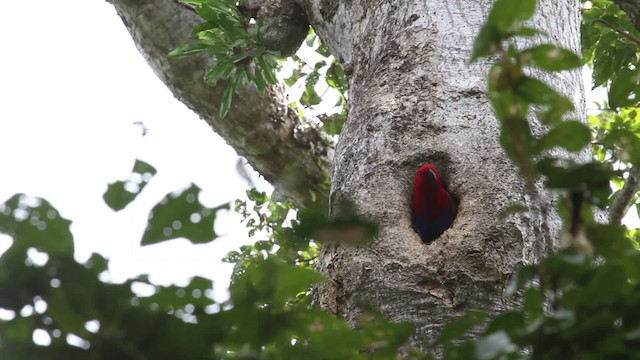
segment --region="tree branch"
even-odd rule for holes
[[[180,4],[174,0],[106,0],[113,5],[129,31],[137,47],[154,71],[178,99],[201,117],[221,136],[282,194],[299,205],[310,205],[316,198],[316,203],[328,209],[328,176],[332,158],[331,145],[310,119],[300,118],[295,110],[289,106],[284,88],[280,85],[269,87],[264,96],[260,96],[255,86],[241,88],[236,91],[231,108],[225,119],[218,118],[219,104],[227,83],[222,81],[214,88],[204,82],[203,75],[209,61],[205,56],[191,57],[184,59],[168,59],[167,54],[177,46],[191,41],[191,30],[200,20],[193,10]]]
[[[610,24],[604,20],[600,19],[597,19],[592,22],[597,23],[601,23],[608,27],[619,34],[620,35],[630,41],[637,46],[639,46],[640,44],[640,39],[638,39],[624,31]]]
[[[622,219],[631,206],[636,195],[640,189],[640,169],[637,167],[633,167],[630,171],[624,186],[620,191],[617,197],[611,206],[609,212],[610,224],[620,224]]]
[[[613,2],[625,12],[630,19],[636,29],[640,31],[640,0],[613,0]]]

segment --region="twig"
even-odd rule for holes
[[[629,174],[623,187],[620,191],[617,197],[611,206],[609,212],[610,224],[620,224],[622,219],[631,206],[636,194],[640,189],[640,168],[634,166],[629,172]]]
[[[604,20],[600,19],[597,19],[592,22],[597,23],[601,23],[605,25],[624,37],[631,41],[637,45],[640,46],[640,39],[637,38],[633,36],[622,30],[615,27]]]

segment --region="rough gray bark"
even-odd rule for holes
[[[415,343],[422,347],[424,340],[433,338],[448,321],[470,309],[478,308],[496,312],[513,305],[502,293],[517,264],[536,261],[534,241],[548,242],[559,233],[560,221],[551,204],[553,197],[536,184],[527,186],[498,143],[499,126],[485,97],[487,64],[467,65],[473,40],[490,8],[492,1],[366,1],[304,0],[311,24],[350,74],[349,118],[342,132],[336,152],[331,189],[331,201],[344,197],[354,201],[360,212],[382,225],[382,233],[372,246],[359,248],[340,246],[326,248],[321,254],[319,267],[332,280],[317,290],[316,301],[322,306],[352,321],[362,312],[361,302],[377,306],[393,320],[405,320],[417,324]],[[461,200],[459,213],[451,229],[430,245],[423,244],[410,225],[409,202],[414,171],[423,163],[435,163],[448,181],[450,188]],[[550,34],[548,39],[579,52],[579,0],[542,0],[535,25]],[[572,97],[582,116],[583,94],[580,73],[576,71],[548,78],[559,91]],[[515,214],[502,221],[498,216],[503,209],[515,202],[546,210],[541,216],[530,213]],[[540,194],[538,200],[532,197],[533,190]],[[535,131],[543,131],[542,126],[534,124]]]
[[[177,46],[191,41],[190,34],[194,25],[201,21],[191,8],[179,4],[176,0],[108,0],[116,9],[130,33],[139,50],[156,73],[177,98],[200,116],[262,175],[281,193],[300,205],[309,204],[314,195],[320,206],[326,206],[328,196],[327,175],[330,171],[332,151],[329,143],[309,119],[299,118],[297,112],[289,106],[284,89],[280,86],[269,87],[265,96],[260,96],[254,86],[237,90],[228,115],[223,120],[218,117],[219,104],[226,85],[223,81],[214,88],[204,83],[203,76],[208,60],[205,56],[182,59],[168,59],[167,54]]]

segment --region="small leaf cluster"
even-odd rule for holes
[[[158,171],[151,165],[141,160],[136,159],[130,178],[125,181],[118,181],[109,184],[106,192],[104,193],[103,198],[106,204],[113,210],[118,211],[123,209],[136,198],[136,197],[146,186],[151,179]]]
[[[297,211],[293,204],[287,201],[275,201],[263,192],[252,189],[247,192],[248,201],[236,200],[234,209],[243,217],[243,221],[247,227],[249,237],[260,237],[253,244],[242,246],[239,251],[230,252],[223,260],[235,264],[235,275],[242,273],[249,266],[270,257],[275,257],[289,264],[312,269],[316,262],[318,250],[317,244],[309,237],[304,236],[292,228],[298,225]]]
[[[387,359],[392,358],[413,332],[413,326],[407,323],[390,323],[379,314],[372,312],[361,318],[359,329],[355,329],[345,321],[322,310],[309,308],[308,304],[301,304],[293,300],[291,296],[304,291],[313,283],[319,281],[323,278],[313,270],[287,264],[274,257],[269,257],[250,266],[241,274],[235,277],[230,287],[231,299],[234,307],[226,312],[235,325],[225,348],[218,347],[217,354],[224,359],[341,359]]]
[[[218,237],[214,228],[214,223],[218,212],[230,208],[229,204],[224,204],[214,207],[209,207],[202,204],[200,200],[201,188],[193,183],[187,188],[169,193],[151,209],[146,227],[141,240],[141,245],[149,245],[178,238],[184,238],[195,244],[200,244],[212,241]],[[124,181],[119,181],[109,184],[107,191],[103,195],[103,200],[115,211],[120,211],[130,204],[137,197],[156,174],[156,168],[137,158],[128,180]]]
[[[593,134],[594,155],[600,161],[604,161],[614,164],[623,163],[635,166],[640,164],[640,146],[638,135],[640,132],[640,117],[638,113],[639,109],[634,107],[629,108],[624,108],[617,112],[606,111],[596,116],[590,116],[589,121]]]
[[[348,81],[344,69],[332,55],[327,47],[319,38],[311,28],[305,43],[306,47],[324,59],[316,62],[312,65],[308,63],[311,59],[307,56],[295,55],[291,58],[295,67],[289,77],[284,79],[284,83],[291,88],[295,86],[300,80],[304,78],[304,89],[300,97],[293,105],[299,104],[315,113],[315,106],[321,104],[326,108],[322,98],[326,98],[327,92],[331,90],[337,94],[338,99],[333,107],[318,116],[323,125],[322,130],[331,135],[339,134],[346,119],[347,113],[347,99]],[[316,88],[319,83],[328,87],[322,94],[318,94]]]
[[[275,74],[279,67],[278,59],[281,54],[265,47],[262,43],[261,36],[269,25],[269,21],[259,17],[234,0],[180,0],[195,7],[196,11],[206,21],[194,27],[193,32],[196,42],[182,45],[172,51],[169,55],[173,57],[184,57],[204,53],[212,54],[211,65],[207,68],[204,79],[214,87],[220,80],[227,80],[226,88],[222,96],[219,116],[224,117],[229,111],[234,91],[240,86],[255,84],[260,94],[264,94],[267,84],[275,84],[277,80]],[[330,53],[327,47],[317,36],[311,27],[305,43],[307,48],[324,58],[310,65],[308,56],[293,55],[290,59],[294,67],[291,75],[283,81],[291,89],[299,80],[304,79],[304,88],[298,100],[292,102],[293,107],[308,108],[322,122],[324,131],[331,135],[339,135],[347,115],[347,90],[348,86],[347,75],[339,63]],[[317,114],[314,107],[321,104],[328,91],[335,92],[338,99],[334,106]],[[327,86],[321,95],[316,89],[319,84]]]
[[[373,239],[378,231],[377,225],[359,216],[351,203],[345,202],[337,206],[341,209],[337,215],[330,219],[321,210],[313,208],[298,209],[291,203],[287,201],[280,202],[272,199],[264,193],[253,190],[247,191],[248,201],[236,200],[236,211],[241,214],[248,229],[249,237],[265,237],[250,245],[242,246],[239,251],[234,251],[228,254],[224,261],[236,264],[236,275],[252,264],[270,257],[275,257],[289,264],[312,269],[315,265],[319,250],[318,243],[326,244],[339,243],[346,245],[361,245]]]
[[[265,92],[267,84],[274,84],[278,81],[275,76],[275,71],[278,66],[278,54],[262,46],[260,36],[269,24],[261,19],[253,19],[250,14],[240,8],[235,0],[181,0],[181,2],[195,6],[197,13],[206,21],[193,28],[193,34],[197,41],[193,43],[182,45],[170,52],[169,56],[178,57],[190,56],[206,52],[213,55],[212,63],[206,70],[204,80],[214,87],[220,80],[227,80],[226,88],[223,94],[218,116],[223,117],[229,112],[234,91],[239,87],[254,83],[261,95]]]
[[[638,124],[638,75],[640,40],[640,34],[625,12],[611,1],[597,0],[585,4],[583,11],[582,33],[583,57],[593,71],[593,88],[600,87],[606,91],[608,100],[599,106],[599,114],[588,117],[593,133],[593,152],[598,161],[605,162],[619,170],[611,180],[618,189],[622,189],[629,178],[630,171],[640,165],[640,145],[638,135],[640,131]],[[632,202],[638,210],[640,198],[636,195]],[[612,201],[617,198],[619,191],[613,194]],[[630,2],[629,6],[637,8],[637,6]]]
[[[637,54],[640,46],[640,33],[634,26],[627,15],[615,4],[609,0],[592,0],[583,10],[582,34],[583,50],[583,56],[586,63],[590,64],[593,70],[593,87],[607,87],[608,103],[612,109],[623,107],[637,107],[640,102],[640,86],[637,79],[640,74],[640,59]]]
[[[214,230],[214,223],[218,211],[229,209],[229,205],[225,204],[212,208],[203,205],[199,200],[200,189],[197,185],[193,184],[188,188],[182,191],[168,194],[150,211],[148,225],[144,232],[141,244],[148,245],[181,237],[185,238],[195,244],[206,243],[211,241],[218,237]]]
[[[640,138],[637,137],[640,132],[640,118],[638,115],[638,108],[633,107],[631,108],[622,108],[616,112],[610,111],[605,111],[595,116],[589,116],[589,121],[593,134],[593,152],[596,159],[601,162],[608,163],[611,167],[619,169],[610,180],[618,190],[614,192],[611,198],[612,201],[616,199],[620,191],[625,185],[628,178],[628,174],[631,169],[640,166]],[[640,204],[640,198],[636,195],[632,203],[636,205],[636,209]]]

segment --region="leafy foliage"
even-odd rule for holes
[[[240,274],[248,267],[268,257],[276,257],[289,264],[312,269],[317,259],[318,247],[312,239],[294,230],[290,224],[299,222],[294,218],[296,212],[292,202],[278,202],[273,200],[264,193],[253,190],[247,192],[249,201],[236,200],[235,210],[242,215],[250,237],[261,236],[266,237],[250,245],[240,247],[239,251],[235,251],[228,254],[225,259],[226,262],[235,263],[235,275]]]
[[[230,207],[226,204],[213,208],[207,207],[201,204],[198,197],[201,189],[193,183],[190,187],[182,191],[169,194],[151,210],[148,223],[142,238],[142,245],[147,245],[181,237],[183,237],[195,244],[204,243],[214,240],[217,236],[214,230],[214,224],[217,212]]]
[[[610,0],[596,0],[590,2],[590,7],[583,11],[582,39],[583,43],[583,54],[585,61],[593,67],[593,87],[608,86],[608,103],[613,108],[629,106],[637,106],[640,99],[639,87],[636,78],[640,70],[637,55],[640,44],[640,34],[623,11]]]
[[[198,42],[182,45],[169,54],[174,57],[184,57],[209,52],[213,57],[213,61],[205,73],[205,80],[214,87],[220,80],[227,80],[226,88],[221,100],[219,115],[223,118],[229,110],[234,91],[239,87],[254,84],[262,95],[268,84],[275,84],[277,80],[275,73],[279,66],[278,61],[279,53],[268,49],[262,44],[261,35],[269,25],[269,21],[258,17],[234,0],[180,0],[195,7],[197,12],[207,22],[197,25],[192,31]],[[343,69],[311,28],[305,42],[307,50],[313,50],[314,54],[322,58],[311,65],[309,56],[292,55],[289,65],[293,67],[291,75],[283,81],[288,87],[294,87],[299,80],[304,79],[304,88],[299,98],[291,104],[296,107],[311,109],[323,124],[323,130],[331,135],[339,134],[346,119],[348,79]],[[336,93],[338,99],[333,108],[317,114],[313,107],[319,105],[329,89]],[[317,90],[319,84],[327,87],[320,95]]]
[[[249,13],[238,7],[235,0],[181,0],[181,2],[195,6],[196,11],[205,21],[194,28],[193,33],[198,42],[183,45],[173,50],[169,55],[175,57],[191,56],[200,53],[207,52],[213,54],[213,61],[206,71],[204,78],[206,82],[214,86],[221,80],[228,80],[226,88],[222,97],[218,116],[223,117],[228,113],[234,92],[238,87],[250,84],[255,84],[262,95],[268,83],[275,84],[277,80],[274,73],[278,66],[276,52],[267,49],[261,44],[260,35],[269,24],[260,19],[254,20]]]
[[[119,181],[109,184],[107,191],[104,193],[103,198],[106,204],[115,211],[123,210],[129,203],[133,201],[136,197],[145,187],[157,172],[155,168],[146,162],[136,159],[132,172],[129,179],[125,181]]]
[[[0,353],[3,359],[139,359],[143,358],[164,359],[281,359],[286,358],[331,359],[387,359],[397,352],[413,331],[412,325],[405,323],[390,323],[374,310],[362,318],[358,329],[354,329],[345,321],[322,311],[310,309],[303,296],[313,284],[324,278],[307,266],[296,266],[273,254],[262,258],[248,254],[251,261],[243,264],[243,271],[235,272],[230,288],[230,300],[218,305],[208,296],[212,286],[211,280],[196,277],[185,287],[152,285],[144,275],[117,285],[98,280],[108,267],[107,260],[95,253],[87,263],[81,264],[74,260],[70,222],[59,216],[57,210],[44,200],[19,194],[13,197],[0,207],[0,231],[12,236],[13,244],[0,258],[0,309],[12,315],[0,321]],[[262,194],[254,192],[256,214],[261,221],[250,226],[274,226],[280,230],[271,232],[271,241],[282,248],[305,248],[302,244],[289,243],[280,238],[289,231],[282,225],[286,216],[285,206],[272,202]],[[34,345],[32,338],[36,333],[51,340],[48,346]],[[310,250],[295,252],[289,249],[280,254],[295,254],[297,260],[307,256]],[[142,285],[151,289],[151,295],[140,296],[134,290]],[[205,221],[193,224],[203,233],[211,229]],[[263,205],[271,209],[277,214],[262,212]]]
[[[70,222],[59,215],[58,211],[46,201],[19,194],[4,202],[0,219],[0,232],[11,235],[13,239],[12,245],[0,258],[0,308],[11,314],[10,320],[0,320],[0,353],[3,359],[129,359],[138,359],[144,356],[155,359],[198,358],[209,349],[222,330],[204,322],[198,325],[186,322],[183,318],[204,312],[204,307],[213,302],[203,296],[212,283],[195,278],[185,289],[172,290],[152,285],[143,277],[126,281],[122,284],[108,284],[97,279],[107,268],[107,260],[95,253],[84,265],[73,260],[73,239],[69,228]],[[154,288],[157,294],[143,299],[131,290],[132,285],[142,283]],[[37,332],[50,339],[50,346],[35,346],[31,335]],[[193,294],[198,290],[202,300],[185,303],[180,295],[188,290]]]
[[[284,83],[292,89],[304,79],[304,87],[298,100],[293,102],[294,106],[310,109],[313,115],[317,115],[323,125],[322,129],[329,135],[335,135],[339,134],[346,119],[347,113],[347,97],[348,85],[347,76],[343,68],[331,54],[326,46],[311,28],[305,43],[306,47],[301,54],[292,56],[290,60],[293,68],[290,76],[284,79]],[[326,98],[329,92],[334,94],[337,100],[333,107],[328,107]],[[319,112],[315,107],[320,104],[324,108],[329,108]],[[319,95],[317,89],[325,89]],[[313,50],[313,56],[309,55],[310,50]],[[312,60],[317,57],[318,61]]]

